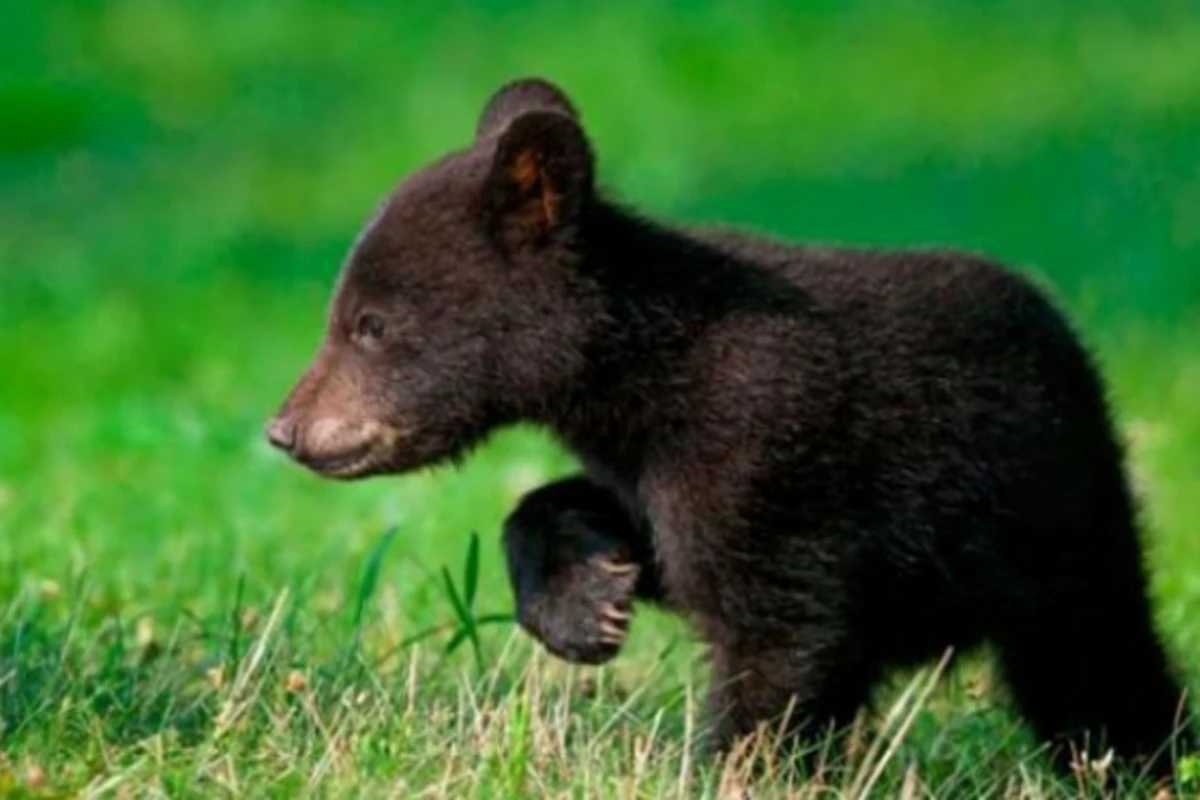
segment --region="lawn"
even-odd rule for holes
[[[595,137],[604,183],[646,210],[680,220],[733,222],[797,238],[894,245],[940,242],[994,253],[1035,274],[1072,315],[1103,363],[1145,504],[1147,553],[1161,628],[1193,689],[1200,684],[1200,507],[1189,499],[1200,487],[1200,12],[1185,3],[958,2],[712,4],[623,0],[575,6],[515,0],[478,5],[174,0],[68,1],[7,9],[0,35],[0,654],[0,794],[156,796],[736,796],[746,776],[697,764],[691,755],[705,679],[702,650],[679,621],[644,609],[621,658],[600,670],[567,667],[542,653],[513,624],[497,529],[521,492],[573,468],[567,456],[537,430],[505,430],[462,468],[349,485],[319,481],[268,449],[261,429],[315,348],[339,261],[374,204],[406,171],[466,141],[487,93],[514,75],[545,74],[569,88]],[[898,674],[850,752],[809,784],[767,774],[766,792],[947,796],[1099,796],[1130,777],[1098,774],[1056,785],[993,679],[986,653],[953,674]],[[1200,762],[1187,763],[1182,777],[1200,791]]]

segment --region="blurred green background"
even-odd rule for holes
[[[1163,628],[1192,677],[1200,673],[1200,513],[1191,498],[1200,487],[1200,8],[1193,2],[1006,0],[989,4],[926,0],[715,3],[632,0],[569,4],[515,0],[475,4],[292,0],[58,0],[7,4],[0,29],[0,638],[6,664],[32,670],[36,639],[53,651],[68,619],[85,641],[119,619],[151,618],[161,630],[225,619],[235,601],[267,606],[284,585],[296,592],[298,651],[321,649],[320,631],[343,624],[367,555],[388,525],[401,529],[383,564],[371,635],[397,640],[442,618],[439,567],[459,564],[471,530],[483,537],[480,607],[503,612],[511,606],[497,544],[497,525],[520,491],[570,467],[560,451],[534,431],[502,434],[464,469],[348,486],[321,482],[268,451],[260,430],[320,339],[324,309],[340,260],[370,209],[407,170],[466,142],[488,93],[508,78],[539,73],[563,85],[577,102],[597,146],[603,183],[645,210],[680,220],[734,222],[797,238],[888,245],[941,243],[991,252],[1037,275],[1072,314],[1103,362],[1145,499],[1150,559]],[[629,659],[651,658],[678,629],[669,619],[637,625]],[[0,681],[0,705],[11,732],[37,705]]]

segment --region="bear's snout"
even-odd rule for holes
[[[290,414],[281,414],[272,420],[267,427],[267,437],[271,444],[286,453],[294,460],[320,475],[331,478],[350,479],[364,477],[386,466],[400,437],[400,431],[377,421],[359,421],[333,417],[323,417],[313,420],[302,419],[298,421]]]
[[[330,477],[355,477],[387,460],[398,436],[390,427],[378,421],[364,402],[361,389],[363,382],[352,369],[354,362],[338,356],[336,349],[325,345],[265,427],[265,435],[270,444],[297,462],[320,474]]]

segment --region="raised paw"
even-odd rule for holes
[[[636,544],[640,536],[614,494],[584,479],[569,479],[540,488],[526,495],[505,522],[504,549],[515,599],[518,624],[556,656],[575,663],[600,664],[615,656],[625,641],[632,616],[632,602],[649,576],[643,568],[647,560]]]
[[[555,655],[570,662],[584,664],[601,664],[613,658],[624,644],[632,617],[632,601],[639,567],[634,563],[592,558],[552,575],[540,589],[529,597],[518,599],[517,617],[521,626]]]

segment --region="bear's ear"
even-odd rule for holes
[[[483,208],[489,229],[498,242],[509,248],[546,245],[574,227],[593,192],[593,156],[585,134],[574,119],[553,111],[538,111],[522,115],[511,121],[498,138],[483,189]]]
[[[539,78],[524,78],[507,82],[494,93],[485,106],[476,126],[476,141],[498,134],[511,121],[520,115],[534,111],[555,111],[579,122],[579,114],[563,90],[547,80]]]

